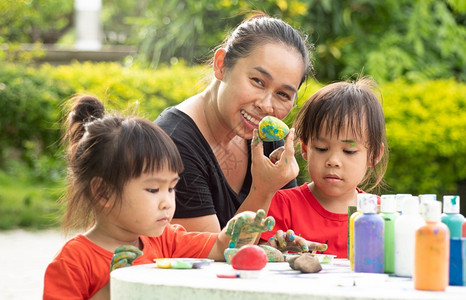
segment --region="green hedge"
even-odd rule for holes
[[[37,69],[4,63],[0,69],[0,172],[21,181],[42,185],[57,184],[62,186],[65,168],[60,143],[60,121],[62,117],[64,100],[77,93],[90,93],[102,99],[110,110],[134,113],[152,120],[166,107],[177,103],[203,89],[208,82],[203,80],[211,72],[205,67],[188,68],[181,64],[174,67],[151,70],[134,67],[126,68],[114,63],[75,63],[65,66],[43,65]],[[466,183],[466,97],[466,84],[450,80],[438,80],[412,84],[400,80],[381,85],[384,101],[390,157],[389,167],[386,176],[387,188],[381,193],[434,193],[438,195],[458,193],[459,184]],[[54,192],[37,195],[18,192],[18,203],[25,203],[34,208],[34,201],[55,202],[58,193]],[[285,119],[289,125],[300,104],[322,85],[311,81],[301,89],[297,108]],[[17,210],[5,210],[5,204],[15,202],[2,196],[4,187],[0,187],[0,217]],[[299,181],[307,180],[307,172],[303,166]],[[42,206],[46,211],[50,211],[50,204]]]

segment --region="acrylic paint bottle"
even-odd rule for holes
[[[412,195],[410,194],[396,194],[396,208],[397,212],[401,215],[402,214],[402,210],[404,199],[412,197]]]
[[[447,226],[441,222],[441,203],[438,201],[429,201],[424,205],[426,223],[417,230],[415,236],[415,256],[413,276],[414,286],[416,290],[424,290],[441,291],[445,290],[448,285],[449,277],[449,230]]]
[[[362,214],[360,203],[362,198],[367,197],[371,194],[368,194],[361,193],[357,195],[357,210],[350,217],[348,226],[349,228],[349,245],[348,247],[349,251],[349,255],[348,257],[350,261],[350,266],[351,270],[354,270],[354,221],[358,216]]]
[[[396,210],[396,195],[382,195],[381,198],[380,216],[384,219],[384,273],[394,273],[394,257],[395,251],[394,247],[395,239],[395,224],[396,220],[399,216]]]
[[[350,259],[350,223],[351,217],[357,210],[357,206],[348,206],[348,218],[347,223],[348,221],[347,232],[347,258]]]
[[[415,196],[404,198],[402,213],[397,219],[395,223],[395,263],[394,274],[398,276],[407,277],[412,277],[414,265],[414,255],[415,233],[418,228],[426,223],[419,213],[419,199]]]
[[[372,195],[369,197],[365,197],[361,199],[361,210],[363,214],[355,218],[354,225],[354,272],[379,273],[384,273],[384,220],[377,212],[377,195]]]
[[[437,201],[437,197],[436,194],[420,194],[419,197],[419,204],[420,204],[419,208],[419,212],[422,218],[423,217],[425,219],[424,215],[425,207],[425,203],[429,202],[430,201]]]
[[[462,227],[462,236],[463,238],[466,237],[466,218],[463,222]]]
[[[449,228],[450,232],[450,238],[460,238],[462,235],[462,229],[464,218],[464,216],[460,214],[460,197],[457,195],[452,196],[450,195],[444,195],[443,198],[443,213],[441,217],[441,221],[446,224]]]

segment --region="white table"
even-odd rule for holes
[[[305,274],[292,270],[287,263],[269,263],[260,273],[259,278],[218,278],[216,274],[236,274],[230,265],[223,263],[214,263],[201,269],[165,269],[157,268],[155,264],[143,265],[117,269],[111,273],[111,299],[119,300],[142,299],[219,299],[223,300],[232,299],[249,299],[253,300],[264,299],[272,300],[279,299],[307,300],[318,299],[399,299],[466,300],[466,286],[448,286],[446,291],[441,292],[421,291],[415,290],[412,279],[389,276],[385,274],[357,273],[350,270],[348,260],[334,260],[334,264],[323,264],[322,272],[311,274]]]

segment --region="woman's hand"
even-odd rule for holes
[[[265,156],[263,153],[263,143],[258,135],[258,131],[254,129],[252,145],[252,165],[251,169],[252,177],[252,190],[258,190],[262,193],[271,196],[278,190],[297,177],[299,170],[299,166],[294,155],[295,154],[293,142],[294,140],[294,128],[292,128],[286,138],[284,147],[271,153],[270,158]]]

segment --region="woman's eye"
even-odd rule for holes
[[[258,78],[252,78],[253,81],[257,84],[261,86],[265,86],[264,85],[263,81]]]
[[[155,193],[159,192],[159,189],[145,189],[150,193]]]
[[[282,92],[278,92],[277,94],[282,98],[287,99],[285,100],[290,100],[292,99],[291,96],[286,93]]]
[[[324,152],[328,149],[327,148],[315,147],[315,150],[320,152]]]
[[[172,188],[169,188],[169,192],[172,193],[172,192],[176,192],[176,190],[173,186]]]

